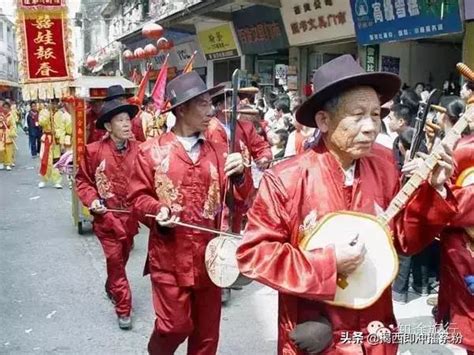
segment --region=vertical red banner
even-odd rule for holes
[[[17,35],[19,42],[19,70],[21,79],[23,98],[27,100],[61,98],[68,95],[68,83],[72,79],[73,54],[69,44],[71,32],[68,26],[68,10],[65,0],[17,0]]]
[[[76,152],[75,157],[75,165],[78,166],[83,158],[85,151],[86,134],[85,131],[85,101],[82,99],[76,99],[75,102],[75,148]]]
[[[26,45],[28,72],[29,79],[40,79],[44,78],[57,79],[63,79],[69,77],[68,65],[64,43],[63,18],[55,19],[51,18],[46,12],[41,14],[36,19],[24,19],[24,28],[26,39]]]

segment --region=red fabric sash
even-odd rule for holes
[[[45,135],[43,155],[41,159],[40,174],[40,175],[45,176],[47,172],[48,168],[48,165],[50,150],[52,144],[52,140],[53,138],[51,133],[45,133]]]

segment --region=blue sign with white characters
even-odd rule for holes
[[[356,33],[358,43],[362,45],[366,45],[392,41],[409,40],[414,39],[431,37],[449,33],[462,32],[463,29],[460,15],[459,0],[351,0],[351,7]]]

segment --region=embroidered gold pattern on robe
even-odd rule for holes
[[[155,190],[160,202],[169,207],[172,212],[179,212],[183,210],[183,196],[175,186],[172,181],[167,175],[169,167],[169,158],[170,146],[154,146],[152,155],[156,166],[154,181]]]
[[[250,166],[251,161],[251,157],[248,149],[244,142],[240,140],[239,142],[240,142],[241,153],[243,158],[243,162],[245,166]]]
[[[317,212],[316,210],[312,210],[304,219],[303,224],[299,226],[299,239],[301,240],[307,236],[311,235],[315,229],[318,223],[317,216]]]
[[[220,205],[220,194],[219,179],[219,175],[217,170],[215,166],[211,163],[210,168],[211,182],[209,187],[208,194],[207,198],[204,204],[203,214],[202,214],[204,218],[208,219],[213,220],[219,211]]]
[[[102,199],[106,199],[114,197],[114,195],[111,190],[112,190],[112,186],[108,180],[108,179],[105,173],[106,162],[105,158],[104,161],[103,159],[97,168],[96,167],[95,178],[96,184],[99,195]]]

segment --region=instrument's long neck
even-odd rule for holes
[[[461,134],[469,124],[468,116],[472,115],[472,108],[461,117],[447,134],[441,142],[436,145],[429,156],[406,183],[393,199],[388,207],[382,215],[378,216],[379,219],[383,224],[388,225],[393,218],[402,210],[414,193],[419,187],[428,177],[437,164],[440,157],[439,155],[442,150],[442,144],[445,143],[452,148]]]

